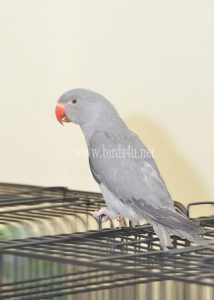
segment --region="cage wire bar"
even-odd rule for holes
[[[91,229],[98,229],[98,222],[93,218],[92,213],[97,209],[105,204],[100,194],[90,192],[72,191],[62,187],[49,187],[45,188],[32,186],[9,184],[0,184],[0,236],[3,238],[23,238],[42,235],[45,233],[47,234],[52,234],[69,233],[79,231],[85,231]],[[110,221],[106,226],[111,227],[113,226],[113,222]]]
[[[173,237],[173,249],[166,253],[161,250],[159,241],[151,226],[146,224],[135,227],[115,228],[113,222],[108,223],[108,227],[98,231],[98,224],[92,216],[93,212],[104,204],[101,194],[69,190],[61,187],[45,188],[32,186],[8,184],[0,184],[0,271],[0,299],[79,299],[83,296],[87,299],[137,299],[143,296],[146,300],[189,299],[214,299],[214,249],[207,246],[198,246],[178,237]],[[206,229],[205,238],[214,239],[214,216],[198,218],[202,225]],[[214,205],[214,201],[209,203]]]

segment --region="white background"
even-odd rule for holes
[[[85,87],[101,93],[111,100],[131,129],[138,133],[148,147],[153,149],[155,157],[173,198],[185,203],[193,201],[214,199],[214,144],[213,140],[214,114],[214,1],[182,0],[177,1],[169,0],[133,0],[102,1],[96,0],[0,0],[0,32],[1,36],[0,59],[0,115],[0,181],[46,185],[61,185],[83,190],[99,190],[91,175],[86,155],[78,157],[75,153],[79,149],[85,149],[85,143],[81,132],[77,125],[72,124],[62,127],[56,121],[54,111],[58,97],[68,89],[79,87]]]

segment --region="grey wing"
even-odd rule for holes
[[[120,150],[125,149],[128,147],[135,148],[139,151],[139,148],[146,149],[144,145],[135,135],[128,131],[126,132],[129,134],[122,136],[116,136],[112,133],[95,132],[90,140],[89,147],[90,158],[89,159],[91,170],[97,181],[104,183],[109,190],[119,199],[123,202],[129,204],[134,201],[136,206],[139,202],[142,205],[148,205],[155,208],[164,207],[173,207],[173,203],[163,180],[160,175],[155,163],[152,157],[140,157],[136,158],[131,155],[123,155],[122,151],[120,157],[115,155],[116,151],[113,153],[112,149]],[[92,151],[92,149],[96,149],[96,151]],[[96,152],[96,156],[92,154]]]
[[[89,164],[91,172],[95,180],[98,184],[101,184],[101,179],[100,181],[99,177],[96,173],[93,167],[93,165],[92,160],[90,154],[89,156]]]
[[[135,135],[129,132],[123,136],[115,136],[113,132],[111,134],[107,133],[96,132],[91,139],[89,146],[98,150],[100,155],[90,156],[90,161],[93,172],[98,176],[98,180],[104,184],[113,194],[117,199],[121,200],[123,204],[127,205],[127,209],[132,208],[139,218],[144,218],[152,224],[157,235],[159,236],[162,247],[167,250],[167,246],[172,246],[170,235],[173,234],[184,237],[195,242],[200,241],[201,227],[186,216],[176,212],[171,197],[152,157],[143,157],[137,158],[131,157],[118,157],[110,155],[104,156],[102,153],[103,146],[105,149],[118,148],[120,144],[125,147],[129,146],[138,148],[141,147],[145,150],[145,147]]]

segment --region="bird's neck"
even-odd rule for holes
[[[85,138],[87,145],[89,145],[90,141],[90,139],[96,131],[105,132],[109,132],[113,131],[116,135],[117,131],[120,131],[121,133],[121,130],[127,130],[127,127],[125,123],[117,116],[117,118],[113,119],[112,118],[110,123],[109,120],[104,119],[106,118],[100,119],[100,118],[80,125],[81,128]]]
[[[86,142],[88,146],[89,144],[90,138],[91,138],[95,130],[94,129],[93,125],[89,123],[85,123],[79,126],[81,127]]]

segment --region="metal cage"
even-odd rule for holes
[[[168,253],[161,250],[158,238],[154,233],[151,226],[147,224],[135,227],[115,228],[113,221],[107,224],[108,228],[99,229],[99,223],[92,217],[92,212],[104,204],[100,194],[68,190],[60,187],[48,188],[21,185],[1,184],[0,189],[0,229],[1,238],[0,245],[0,299],[79,299],[83,296],[87,299],[141,299],[151,300],[184,299],[214,299],[214,247],[193,245],[189,242],[178,237],[173,237],[173,248]],[[214,216],[199,218],[200,223],[206,230],[206,239],[214,239]]]

